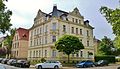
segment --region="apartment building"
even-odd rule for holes
[[[69,12],[64,11],[57,9],[57,7],[55,4],[53,7],[53,11],[49,13],[48,14],[39,10],[35,18],[34,17],[34,22],[33,26],[29,29],[29,43],[28,56],[28,60],[40,60],[41,58],[45,58],[47,60],[67,60],[67,56],[64,53],[60,52],[57,51],[54,45],[54,42],[58,40],[59,38],[65,34],[73,35],[78,37],[83,44],[85,48],[85,49],[80,50],[79,52],[75,54],[71,54],[71,55],[70,59],[73,60],[90,59],[94,60],[94,53],[93,36],[93,29],[95,29],[91,26],[90,25],[88,20],[84,21],[84,18],[80,13],[78,9],[79,8],[74,8],[73,11]]]
[[[101,41],[98,39],[97,40],[94,36],[94,54],[97,55],[98,53],[98,48]]]
[[[29,37],[29,33],[28,29],[20,28],[18,28],[15,33],[15,34],[13,38],[12,48],[11,51],[12,51],[11,54],[12,54],[12,58],[23,59],[27,59],[28,53],[28,43]]]

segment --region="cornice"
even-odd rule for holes
[[[65,22],[63,23],[73,24],[79,26],[81,26],[85,28],[94,29],[93,27],[89,25],[89,26],[84,25],[75,23],[70,21],[63,20],[59,18],[58,21]]]
[[[34,23],[33,26],[28,30],[31,30],[42,25],[49,23],[51,20],[51,19],[48,20],[43,22],[39,24],[34,26]]]

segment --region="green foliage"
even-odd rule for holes
[[[116,36],[115,41],[114,39],[114,44],[119,50],[120,48],[120,36]]]
[[[46,61],[45,58],[41,58],[41,61],[42,63]]]
[[[100,43],[98,48],[101,54],[102,53],[104,55],[115,55],[116,50],[115,49],[114,44],[113,46],[113,41],[109,38],[108,38],[105,36]]]
[[[101,15],[102,13],[108,22],[109,23],[113,26],[112,27],[113,32],[116,36],[115,40],[114,41],[115,46],[117,49],[116,53],[117,53],[118,56],[120,54],[119,50],[120,52],[120,8],[113,9],[103,6],[100,8]],[[120,0],[119,0],[119,4],[120,2]]]
[[[30,63],[32,65],[36,65],[34,64],[40,63],[40,60],[31,60]]]
[[[2,43],[0,43],[0,49],[2,47]]]
[[[0,0],[0,32],[4,34],[5,34],[6,31],[10,31],[9,30],[12,25],[10,22],[10,16],[12,15],[12,11],[8,10],[7,9],[6,4],[5,6],[4,1],[7,1],[5,0]]]
[[[16,27],[15,29],[10,29],[10,35],[7,35],[7,36],[4,42],[4,45],[7,46],[7,55],[10,55],[11,53],[12,41],[16,31]]]
[[[107,7],[102,7],[101,6],[100,11],[105,17],[109,24],[110,23],[112,26],[113,32],[115,35],[119,35],[120,37],[120,8],[112,9],[111,9]]]
[[[71,53],[75,53],[79,51],[80,49],[84,49],[84,47],[82,43],[80,42],[79,38],[75,37],[77,36],[69,35],[66,35],[62,36],[62,37],[57,40],[59,41],[56,41],[55,45],[57,50],[60,52],[63,52],[68,55],[68,63],[69,61],[69,56]]]
[[[95,62],[99,61],[100,60],[106,60],[110,63],[115,63],[116,59],[115,61],[115,56],[108,55],[105,55],[101,56],[95,56]]]

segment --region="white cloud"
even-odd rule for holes
[[[52,8],[53,4],[53,1],[51,0],[43,0],[45,1],[37,0],[8,0],[10,1],[6,2],[6,4],[8,8],[8,9],[12,10],[13,14],[11,18],[11,22],[13,25],[13,27],[17,27],[18,28],[19,27],[30,28],[33,24],[34,17],[36,16],[38,10],[40,9],[45,12],[50,12],[50,8],[51,10],[50,5]]]
[[[100,0],[100,4],[99,1],[93,0],[90,1],[86,0],[82,1],[84,0],[8,0],[8,2],[6,2],[7,7],[11,10],[12,10],[13,14],[11,18],[11,22],[13,25],[13,27],[17,27],[18,29],[18,27],[29,28],[33,25],[34,18],[36,15],[39,9],[40,9],[44,12],[48,13],[52,11],[53,4],[57,4],[58,8],[58,9],[66,11],[71,11],[76,7],[78,7],[80,11],[81,15],[83,15],[85,18],[90,20],[92,26],[93,25],[95,27],[95,31],[93,32],[96,32],[95,35],[96,36],[99,38],[103,38],[101,37],[107,34],[110,34],[107,36],[113,37],[112,35],[112,31],[109,30],[111,30],[110,27],[108,28],[105,27],[109,25],[105,25],[106,22],[103,21],[106,21],[102,19],[103,17],[104,16],[100,16],[100,14],[98,10],[101,6],[107,5],[111,5],[112,6],[119,3],[118,2],[117,0],[116,1],[112,1]],[[102,31],[101,32],[101,27],[103,27],[107,30]],[[99,28],[98,26],[100,26],[100,30]],[[105,31],[106,33],[106,34],[104,33]]]
[[[11,18],[11,22],[13,25],[13,27],[17,27],[18,29],[19,26],[24,27],[24,24],[28,23],[28,21],[27,19],[18,15],[14,14]],[[30,24],[28,24],[28,25],[29,25]]]

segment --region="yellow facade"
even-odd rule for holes
[[[18,29],[17,30],[14,36],[11,50],[11,56],[12,54],[11,58],[23,59],[27,59],[28,53],[28,41],[29,33],[27,29],[20,28]]]
[[[82,42],[85,48],[86,49],[81,50],[76,54],[71,54],[71,59],[75,60],[86,59],[94,59],[94,55],[93,38],[93,26],[92,28],[89,24],[89,21],[84,21],[84,17],[80,14],[78,9],[76,8],[71,12],[65,12],[57,9],[57,6],[54,6],[53,8],[53,12],[49,14],[47,14],[39,10],[36,17],[35,17],[33,26],[30,28],[29,33],[29,42],[28,55],[28,59],[31,60],[40,60],[41,58],[45,58],[47,60],[64,60],[68,59],[66,58],[67,56],[63,53],[59,52],[55,49],[54,42],[58,40],[61,36],[65,34],[74,35],[78,37]],[[55,11],[56,12],[57,10],[57,15],[56,15]],[[91,53],[93,54],[90,54]]]

